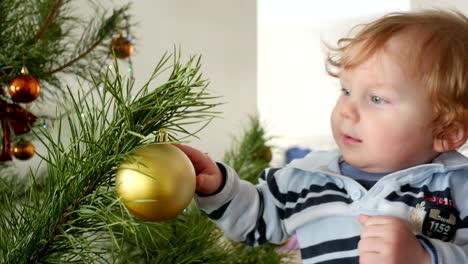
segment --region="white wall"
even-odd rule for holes
[[[257,109],[256,82],[256,1],[248,0],[200,0],[194,1],[172,0],[132,0],[133,6],[131,10],[132,20],[139,23],[132,31],[138,37],[135,56],[133,58],[135,76],[137,86],[146,81],[163,52],[172,50],[174,44],[179,45],[186,56],[202,54],[202,71],[205,77],[211,81],[209,88],[213,94],[223,96],[219,100],[226,103],[217,109],[222,112],[221,118],[216,119],[198,135],[201,139],[193,139],[191,145],[201,148],[216,159],[221,159],[226,149],[231,145],[233,136],[239,134],[239,127],[245,124],[247,115],[256,113]]]
[[[468,1],[464,0],[433,0],[429,1],[425,0],[412,0],[411,3],[411,9],[416,10],[426,9],[431,8],[454,9],[456,9],[460,11],[465,14],[468,14]]]

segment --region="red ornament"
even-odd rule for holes
[[[11,97],[13,101],[20,103],[28,103],[34,101],[38,97],[40,90],[40,86],[37,80],[33,76],[29,75],[27,70],[24,66],[20,75],[12,80],[9,85],[9,92]]]
[[[0,161],[8,161],[12,160],[11,145],[11,139],[10,128],[9,128],[6,115],[4,113],[0,113],[1,117],[2,131],[3,134],[2,139],[2,148],[0,152]],[[1,101],[0,104],[2,103]]]
[[[21,135],[29,132],[31,126],[33,126],[37,119],[37,117],[28,111],[24,109],[20,106],[15,104],[7,104],[6,108],[0,108],[1,110],[6,109],[7,118],[10,126],[13,130],[16,135]]]
[[[15,104],[10,104],[4,100],[0,99],[0,121],[2,132],[2,144],[0,152],[0,161],[8,161],[12,160],[11,135],[11,129],[13,129],[13,132],[17,135],[23,134],[29,132],[31,126],[33,125],[37,118],[31,113],[24,109],[20,106]]]

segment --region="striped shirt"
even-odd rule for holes
[[[439,155],[432,163],[417,166],[385,175],[373,186],[367,190],[355,180],[340,174],[339,161],[342,157],[338,151],[320,152],[312,152],[303,159],[295,160],[282,169],[267,169],[261,174],[259,184],[255,186],[240,179],[232,168],[225,166],[226,182],[222,190],[214,196],[194,197],[198,207],[220,226],[228,237],[254,246],[268,242],[279,244],[295,232],[301,249],[303,263],[331,264],[336,263],[359,263],[357,245],[360,238],[361,226],[358,220],[358,214],[395,216],[405,220],[431,255],[434,263],[468,263],[468,201],[465,196],[468,192],[468,159],[456,152],[450,152]]]

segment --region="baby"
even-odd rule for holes
[[[200,151],[185,145],[178,145],[190,158],[197,172],[197,205],[233,239],[253,246],[268,242],[280,244],[295,232],[300,246],[303,263],[380,263],[422,263],[468,263],[468,159],[456,151],[468,138],[468,19],[459,12],[429,11],[390,14],[364,26],[353,38],[340,39],[338,49],[332,49],[327,60],[328,72],[341,81],[341,92],[331,115],[331,126],[338,150],[314,152],[280,169],[267,169],[260,176],[260,183],[255,186],[239,179],[235,171],[226,165],[214,162]]]

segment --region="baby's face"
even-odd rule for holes
[[[405,74],[400,62],[403,56],[397,44],[390,41],[388,48],[389,53],[383,51],[376,54],[365,62],[351,69],[342,69],[340,76],[342,91],[332,113],[331,122],[334,139],[341,150],[346,161],[357,168],[369,172],[390,172],[429,162],[438,154],[433,149],[433,136],[430,124],[434,117],[428,94],[420,84]]]

